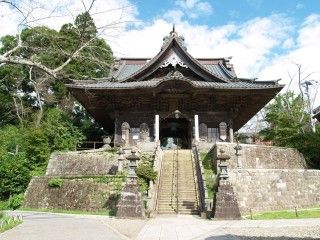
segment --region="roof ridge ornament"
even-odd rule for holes
[[[180,58],[174,51],[162,64],[160,67],[161,68],[168,67],[166,66],[172,65],[175,69],[177,66],[178,65],[182,67],[187,68],[189,67],[180,59]]]
[[[161,49],[162,50],[167,43],[173,38],[175,38],[180,45],[185,49],[183,50],[187,50],[186,46],[185,45],[185,38],[181,35],[180,37],[178,33],[178,32],[175,31],[175,24],[173,24],[172,32],[171,30],[169,34],[170,35],[165,36],[163,39],[163,43]]]
[[[176,79],[183,78],[184,76],[180,71],[176,70],[173,70],[169,72],[166,76],[166,78],[172,78]]]

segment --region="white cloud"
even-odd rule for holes
[[[187,18],[198,18],[201,14],[201,16],[205,15],[209,15],[213,13],[213,9],[210,3],[205,1],[195,0],[177,0],[175,3],[177,7],[179,7],[178,11],[179,10],[182,10]]]
[[[21,27],[25,27],[25,25],[31,26],[44,25],[58,30],[65,23],[73,22],[77,15],[89,8],[91,1],[87,0],[82,1],[74,0],[65,1],[63,0],[52,0],[48,1],[20,1],[17,6],[23,13],[22,14],[16,9],[5,3],[0,3],[0,16],[1,20],[0,27],[0,36],[7,34],[15,34],[17,31],[17,27],[19,23],[23,23]],[[136,7],[127,0],[96,0],[90,12],[98,28],[106,27],[107,31],[106,34],[110,34],[124,29],[130,23],[138,24],[136,17],[137,13]],[[26,20],[24,20],[24,16],[28,16]]]
[[[287,85],[284,91],[286,91],[288,87],[298,93],[299,89],[296,63],[297,64],[301,65],[302,72],[301,76],[303,80],[306,76],[308,80],[317,80],[318,84],[315,83],[310,89],[310,94],[312,99],[316,96],[314,107],[320,104],[320,94],[316,93],[318,88],[320,93],[320,70],[318,57],[320,53],[320,15],[310,15],[299,27],[297,41],[295,48],[270,60],[268,64],[266,64],[260,74],[260,77],[266,79],[271,79],[280,78],[283,80],[280,82]],[[289,86],[290,78],[288,74],[295,77],[290,86]]]
[[[267,18],[257,18],[242,24],[229,24],[217,27],[210,27],[203,25],[199,25],[191,24],[187,21],[182,21],[180,17],[176,23],[176,29],[178,33],[185,36],[188,51],[193,55],[197,57],[224,57],[233,56],[233,62],[237,71],[240,76],[249,77],[255,77],[268,59],[273,49],[287,39],[291,28],[287,19],[278,15],[273,15]],[[117,40],[117,45],[112,45],[116,52],[122,53],[127,56],[136,57],[154,56],[160,49],[162,38],[169,33],[172,27],[170,21],[159,18],[150,23],[145,25],[139,29],[125,31]]]
[[[219,26],[211,26],[193,24],[188,19],[195,17],[201,12],[211,14],[213,9],[208,2],[198,0],[176,1],[175,8],[167,12],[164,16],[160,16],[148,22],[139,22],[137,8],[128,0],[97,0],[92,10],[93,16],[97,26],[111,24],[108,30],[103,34],[118,57],[152,57],[160,51],[163,37],[172,30],[172,22],[176,23],[176,29],[178,33],[185,36],[188,51],[195,57],[224,57],[233,56],[232,62],[239,77],[259,77],[259,79],[274,79],[283,78],[282,83],[289,83],[288,72],[292,73],[296,70],[292,62],[301,64],[305,70],[304,74],[314,72],[310,78],[320,80],[318,58],[320,51],[320,15],[312,14],[300,25],[295,25],[284,15],[272,15],[268,17],[255,18],[243,23],[232,23]],[[44,24],[57,29],[64,23],[73,21],[74,16],[84,10],[81,1],[72,0],[65,3],[61,0],[52,0],[50,1],[42,1],[43,3],[32,11],[31,19],[45,18],[39,21],[34,22],[35,25]],[[18,12],[7,5],[0,4],[0,35],[15,33],[17,24],[21,18]],[[124,23],[115,27],[112,23],[120,21]],[[316,105],[320,105],[320,96],[318,96]],[[23,6],[24,11],[28,10],[27,6]],[[46,18],[50,13],[53,18]],[[297,83],[292,83],[293,89]],[[192,17],[192,13],[197,14]]]
[[[165,19],[170,22],[175,23],[181,22],[184,15],[183,11],[179,10],[169,10],[168,12],[164,14],[164,19]]]

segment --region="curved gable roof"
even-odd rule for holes
[[[127,82],[142,81],[144,80],[162,66],[163,62],[170,57],[170,54],[176,54],[186,66],[192,70],[198,76],[205,81],[214,82],[229,82],[229,79],[235,77],[220,63],[217,64],[216,68],[219,66],[220,69],[210,70],[210,67],[206,67],[203,65],[189,54],[181,43],[181,39],[175,32],[171,32],[169,39],[164,45],[159,53],[152,59],[144,65],[137,70],[132,72],[123,79],[122,78],[121,82]],[[138,68],[137,66],[133,67],[131,66],[129,71],[134,69],[135,67]],[[218,73],[220,70],[221,74]],[[120,67],[119,71],[122,69]]]

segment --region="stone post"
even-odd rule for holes
[[[195,142],[198,143],[199,141],[199,120],[198,115],[194,115],[195,132]]]
[[[217,156],[218,160],[220,160],[219,169],[220,167],[219,182],[218,191],[216,194],[214,213],[214,218],[221,219],[239,219],[241,216],[236,195],[233,190],[233,187],[229,180],[227,165],[227,160],[229,160],[230,156],[226,154],[224,150],[220,148],[220,155]]]
[[[159,130],[160,132],[159,126],[160,128],[159,123],[159,115],[155,115],[155,142],[158,142],[159,140]]]
[[[124,156],[124,152],[122,148],[120,148],[118,154],[119,155],[118,160],[118,172],[122,172],[123,170],[123,166],[125,158]]]
[[[132,150],[131,155],[126,158],[129,160],[128,178],[124,188],[122,192],[120,200],[117,206],[117,212],[116,216],[119,218],[143,218],[144,216],[144,210],[143,203],[141,197],[141,195],[138,188],[137,180],[137,176],[135,171],[137,166],[137,162],[140,158],[136,155],[136,151]]]
[[[235,154],[237,159],[237,167],[240,168],[242,167],[242,163],[240,157],[241,156],[240,152],[242,149],[242,147],[239,143],[238,139],[235,140],[237,140],[237,144],[234,148],[236,152]]]
[[[232,144],[233,142],[234,137],[233,126],[233,121],[234,120],[230,119],[229,124],[229,140]]]

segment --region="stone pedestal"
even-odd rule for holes
[[[232,186],[229,180],[220,180],[219,183],[218,191],[216,195],[215,207],[214,212],[214,218],[221,219],[240,219],[241,217],[237,199]]]
[[[134,182],[127,182],[124,188],[122,193],[121,198],[117,206],[117,212],[116,216],[119,218],[143,218],[144,216],[144,210],[143,205],[140,194],[138,190],[138,185]]]

